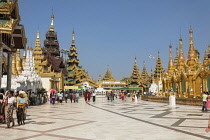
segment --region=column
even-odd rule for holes
[[[0,48],[0,87],[1,89],[1,85],[2,75],[2,69],[3,55],[3,49],[1,45]],[[0,43],[1,43],[1,42],[0,41]]]
[[[196,98],[195,85],[195,80],[193,80],[193,91],[194,97],[192,98]]]
[[[7,55],[8,53],[7,63],[8,61],[7,72],[7,90],[11,90],[11,85],[12,71],[12,52],[8,52]]]
[[[191,91],[189,89],[189,83],[190,82],[186,81],[186,90],[185,88],[186,94],[188,97],[189,99]]]
[[[183,97],[182,88],[182,82],[180,80],[179,85],[180,89],[179,87],[180,97]]]
[[[2,68],[3,56],[3,52],[2,39],[2,33],[0,33],[0,89],[1,87],[2,73]]]
[[[206,84],[206,79],[204,77],[202,80],[202,91],[207,91]]]

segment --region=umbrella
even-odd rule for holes
[[[56,90],[54,89],[50,89],[49,92],[54,93],[56,93]]]

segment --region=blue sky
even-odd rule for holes
[[[149,54],[157,57],[158,50],[160,51],[163,64],[165,69],[167,69],[169,54],[169,44],[172,43],[173,49],[173,56],[175,56],[175,48],[179,46],[179,38],[181,33],[183,40],[183,45],[186,58],[187,56],[189,45],[189,30],[192,25],[195,48],[199,50],[202,59],[205,50],[210,43],[210,0],[204,0],[200,1],[196,0],[19,0],[19,7],[21,19],[21,24],[25,25],[26,35],[30,45],[34,46],[37,30],[40,29],[42,45],[45,38],[45,34],[49,28],[51,20],[52,8],[54,9],[55,21],[55,30],[58,34],[58,39],[60,44],[60,48],[69,49],[71,44],[71,34],[73,27],[75,30],[75,40],[79,55],[80,63],[94,80],[97,80],[100,73],[103,77],[109,64],[114,77],[119,80],[123,77],[127,77],[131,75],[135,56],[136,56],[140,71],[142,71],[143,65],[143,61],[146,61],[147,70],[150,72],[151,67],[154,71],[155,65],[155,60],[148,57]]]

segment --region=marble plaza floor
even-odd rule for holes
[[[210,139],[210,133],[206,133],[205,129],[207,125],[210,112],[201,112],[201,107],[178,105],[174,108],[169,107],[167,104],[144,101],[132,102],[129,97],[125,103],[118,99],[111,102],[100,96],[101,97],[97,97],[95,104],[91,102],[87,104],[84,101],[82,97],[78,103],[63,103],[63,105],[57,104],[53,106],[48,103],[44,105],[31,107],[28,110],[26,124],[18,127],[16,122],[15,127],[8,129],[5,124],[0,124],[0,140],[191,140]]]

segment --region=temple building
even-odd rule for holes
[[[71,46],[69,50],[69,59],[67,61],[67,71],[68,75],[65,81],[65,89],[85,89],[83,90],[90,89],[95,89],[97,87],[97,83],[89,77],[89,74],[81,67],[83,66],[79,66],[80,61],[79,60],[77,57],[78,57],[77,49],[75,45],[74,31],[73,29],[72,36],[72,42]]]
[[[22,68],[20,58],[16,58],[19,54],[19,49],[25,49],[25,48],[27,41],[25,34],[24,26],[20,24],[19,25],[20,19],[18,4],[18,0],[3,0],[5,1],[0,1],[0,15],[1,13],[0,20],[1,24],[0,25],[0,63],[5,65],[3,67],[7,67],[7,68],[4,72],[4,74],[8,74],[3,76],[2,80],[6,81],[6,85],[1,88],[5,88],[9,90],[11,89],[12,79],[12,74],[17,75],[21,73]],[[8,53],[7,54],[7,61],[4,61],[3,53],[2,52]],[[2,75],[2,69],[2,65],[0,65],[0,75]],[[2,86],[3,83],[1,83],[1,77],[0,79],[0,85]],[[17,65],[13,62],[18,61]]]
[[[203,91],[209,91],[210,89],[210,69],[209,71],[210,62],[209,58],[210,50],[206,51],[206,53],[203,60],[203,63],[200,63],[198,57],[197,53],[194,47],[193,38],[193,31],[191,27],[189,31],[190,36],[189,43],[189,49],[187,59],[185,59],[183,49],[182,43],[182,39],[180,36],[179,43],[179,50],[178,63],[172,61],[172,46],[170,46],[170,55],[169,59],[168,70],[165,74],[162,80],[163,84],[163,93],[167,93],[172,92],[176,93],[176,96],[181,97],[191,97],[195,98],[197,97],[201,97],[202,90]]]
[[[52,88],[57,90],[64,89],[64,85],[65,71],[65,66],[63,62],[63,58],[61,57],[60,56],[60,52],[59,43],[57,38],[57,34],[54,30],[54,14],[52,14],[51,19],[50,29],[48,30],[46,34],[46,38],[44,42],[44,46],[41,50],[40,41],[40,34],[38,30],[37,34],[35,47],[33,52],[35,64],[35,69],[39,76],[41,76],[42,83],[44,83],[43,86],[46,90],[52,89]]]
[[[101,93],[104,92],[114,89],[119,89],[125,87],[126,87],[126,82],[121,80],[116,80],[113,76],[110,70],[109,65],[107,69],[107,70],[103,78],[102,79],[100,75],[99,78],[98,82],[97,80],[98,86],[97,91]]]
[[[135,56],[133,70],[131,76],[128,78],[124,78],[124,79],[126,82],[126,86],[128,89],[129,90],[139,90],[137,91],[141,93],[144,92],[148,92],[149,90],[149,88],[151,84],[151,80],[152,80],[150,76],[148,74],[146,68],[146,64],[144,61],[143,71],[142,69],[142,74],[140,73],[137,63],[136,58]]]

